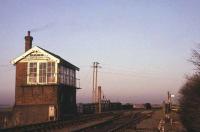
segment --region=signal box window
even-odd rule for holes
[[[39,63],[39,83],[46,83],[46,82],[47,76],[46,78],[47,68],[46,63]]]
[[[55,63],[53,62],[48,62],[47,75],[47,82],[50,83],[55,82]]]
[[[29,83],[36,83],[37,81],[37,63],[29,63]]]
[[[35,83],[44,84],[55,83],[56,79],[55,66],[55,62],[31,62],[30,64],[29,62],[28,73],[29,71],[28,76],[28,83],[31,84],[37,84]]]

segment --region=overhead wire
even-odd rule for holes
[[[100,72],[107,74],[112,74],[122,76],[127,76],[137,78],[135,77],[139,78],[137,77],[142,78],[140,77],[148,78],[152,77],[153,78],[157,78],[159,77],[160,79],[160,75],[164,75],[166,73],[163,73],[163,70],[159,69],[155,69],[149,68],[151,69],[145,69],[135,70],[134,68],[121,66],[114,66],[104,65],[101,71]],[[169,79],[175,79],[173,78],[169,77],[171,78]],[[169,78],[168,76],[167,78]]]
[[[119,68],[113,67],[114,68],[110,67],[104,67],[104,69],[112,70],[113,71],[117,70],[118,71],[127,72],[131,73],[129,72],[134,73],[142,72],[148,74],[153,74],[157,72],[161,72],[158,70],[153,70],[152,72],[152,69],[147,69],[149,70],[145,69],[140,70],[142,69],[138,70],[137,71],[135,67],[135,69],[131,68],[127,68],[117,67]]]

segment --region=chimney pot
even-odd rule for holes
[[[30,36],[30,31],[27,32],[28,35],[26,36]]]
[[[32,48],[32,44],[33,38],[34,37],[30,36],[30,31],[28,31],[27,34],[27,36],[25,36],[25,52]]]

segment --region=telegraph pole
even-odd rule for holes
[[[98,109],[99,107],[98,112],[101,113],[101,95],[102,89],[101,91],[101,86],[98,86],[98,106],[99,104]]]
[[[95,103],[95,94],[94,96],[95,89],[94,91],[95,87],[95,72],[96,68],[94,67],[96,67],[96,63],[94,61],[93,63],[93,80],[92,84],[93,82],[92,86],[93,90],[92,88],[92,102]]]
[[[98,94],[97,91],[98,93],[98,77],[97,79],[98,75],[97,77],[98,72],[98,68],[100,68],[100,66],[97,66],[100,64],[97,62],[93,62],[93,86],[92,93],[93,103],[99,102],[98,101],[98,96],[97,98]]]
[[[97,79],[98,76],[97,75],[99,66],[98,68],[98,64],[100,63],[96,62],[96,68],[95,81],[95,102],[98,102],[98,77]]]
[[[170,103],[170,92],[168,90],[167,95],[168,103]]]

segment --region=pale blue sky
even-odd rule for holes
[[[191,49],[196,47],[200,40],[200,7],[199,9],[200,1],[186,0],[118,0],[51,0],[14,0],[0,0],[0,44],[1,53],[0,60],[0,103],[12,103],[14,98],[15,76],[15,70],[10,61],[19,55],[24,52],[24,40],[27,30],[33,30],[31,34],[34,39],[33,43],[57,54],[64,58],[68,61],[80,67],[80,71],[78,74],[81,80],[81,86],[83,89],[79,90],[77,95],[78,101],[89,102],[91,98],[91,87],[92,71],[91,66],[93,61],[99,61],[102,67],[99,73],[99,85],[101,85],[105,95],[113,101],[118,101],[134,103],[140,103],[147,102],[160,103],[165,97],[168,90],[176,94],[184,82],[185,75],[191,73],[192,69],[192,65],[187,60],[191,55]]]

